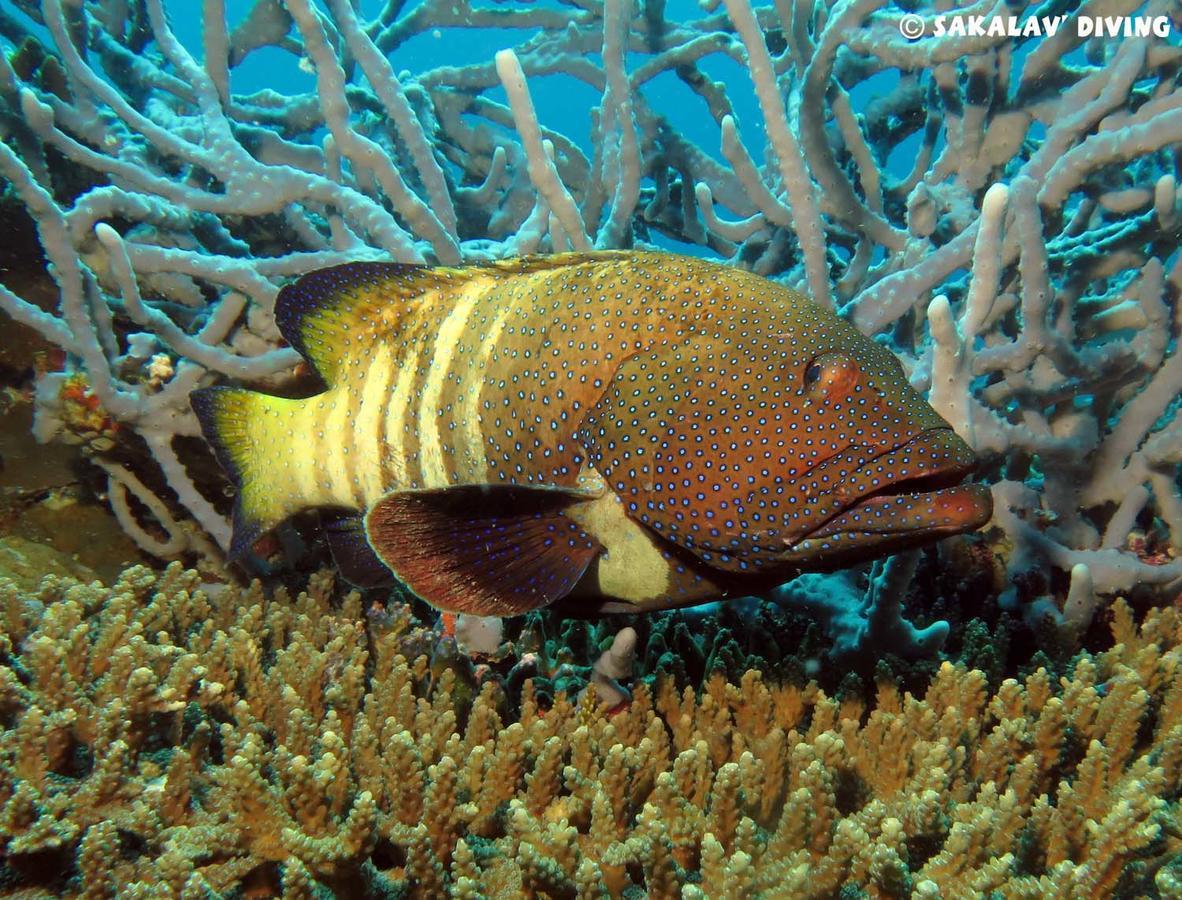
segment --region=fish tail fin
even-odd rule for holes
[[[229,555],[232,560],[241,558],[262,534],[274,527],[292,512],[281,501],[289,493],[278,489],[276,467],[269,465],[259,446],[259,424],[273,409],[292,401],[242,389],[215,386],[194,391],[190,396],[190,402],[206,439],[219,463],[236,487],[237,493],[233,514],[233,528]]]

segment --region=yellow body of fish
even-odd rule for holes
[[[956,486],[974,462],[970,450],[906,382],[897,359],[839,318],[782,286],[736,268],[665,253],[603,252],[532,258],[454,269],[373,263],[348,264],[308,274],[279,293],[275,316],[286,339],[307,358],[328,385],[325,392],[298,401],[221,387],[195,392],[192,403],[220,460],[239,486],[233,550],[241,553],[264,530],[303,508],[322,507],[358,516],[351,553],[371,556],[437,608],[483,614],[508,615],[560,601],[584,610],[665,608],[758,590],[807,569],[834,568],[976,527],[990,517],[988,493],[978,486]]]

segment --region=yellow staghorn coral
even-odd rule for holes
[[[1179,850],[1182,773],[1182,615],[1172,609],[1151,610],[1139,624],[1123,601],[1113,608],[1113,649],[1079,659],[1070,677],[1054,679],[1043,669],[989,691],[984,674],[945,663],[921,697],[880,681],[871,699],[831,698],[818,688],[775,684],[756,671],[731,684],[718,673],[698,692],[667,680],[636,685],[630,706],[608,714],[589,690],[576,704],[561,695],[545,710],[527,683],[517,712],[488,684],[468,704],[455,704],[456,675],[413,649],[429,646],[403,616],[367,621],[356,594],[335,600],[331,579],[317,575],[301,595],[200,585],[199,576],[175,565],[162,572],[130,568],[111,589],[48,577],[33,597],[0,583],[0,845],[3,851],[0,890],[12,895],[127,896],[356,896],[750,898],[827,897],[855,888],[872,897],[1094,897],[1150,890],[1177,897],[1182,878],[1168,860]]]

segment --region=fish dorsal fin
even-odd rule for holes
[[[617,250],[516,258],[462,267],[435,267],[413,264],[378,262],[349,262],[308,273],[280,290],[275,303],[275,320],[283,338],[307,360],[330,386],[335,382],[342,361],[362,342],[367,347],[378,334],[388,338],[402,330],[410,313],[418,307],[414,300],[433,291],[457,293],[466,281],[475,278],[502,279],[599,261],[607,261],[621,254]]]
[[[390,492],[372,507],[365,520],[370,545],[385,564],[417,595],[438,609],[480,615],[512,616],[548,605],[571,591],[603,546],[562,512],[569,504],[585,498],[578,493],[552,488],[533,488],[499,485],[475,485],[431,490]]]
[[[275,321],[284,339],[313,365],[318,374],[330,385],[335,382],[341,363],[360,342],[370,343],[374,336],[398,333],[414,305],[414,299],[462,275],[464,271],[401,263],[357,262],[334,266],[309,273],[283,288],[276,299]]]

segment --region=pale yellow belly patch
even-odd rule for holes
[[[576,522],[604,546],[606,551],[593,565],[597,566],[596,578],[588,586],[595,585],[603,596],[638,604],[664,596],[670,588],[670,561],[664,558],[650,533],[627,515],[622,500],[610,490],[597,499],[574,504],[566,510],[566,515]]]

